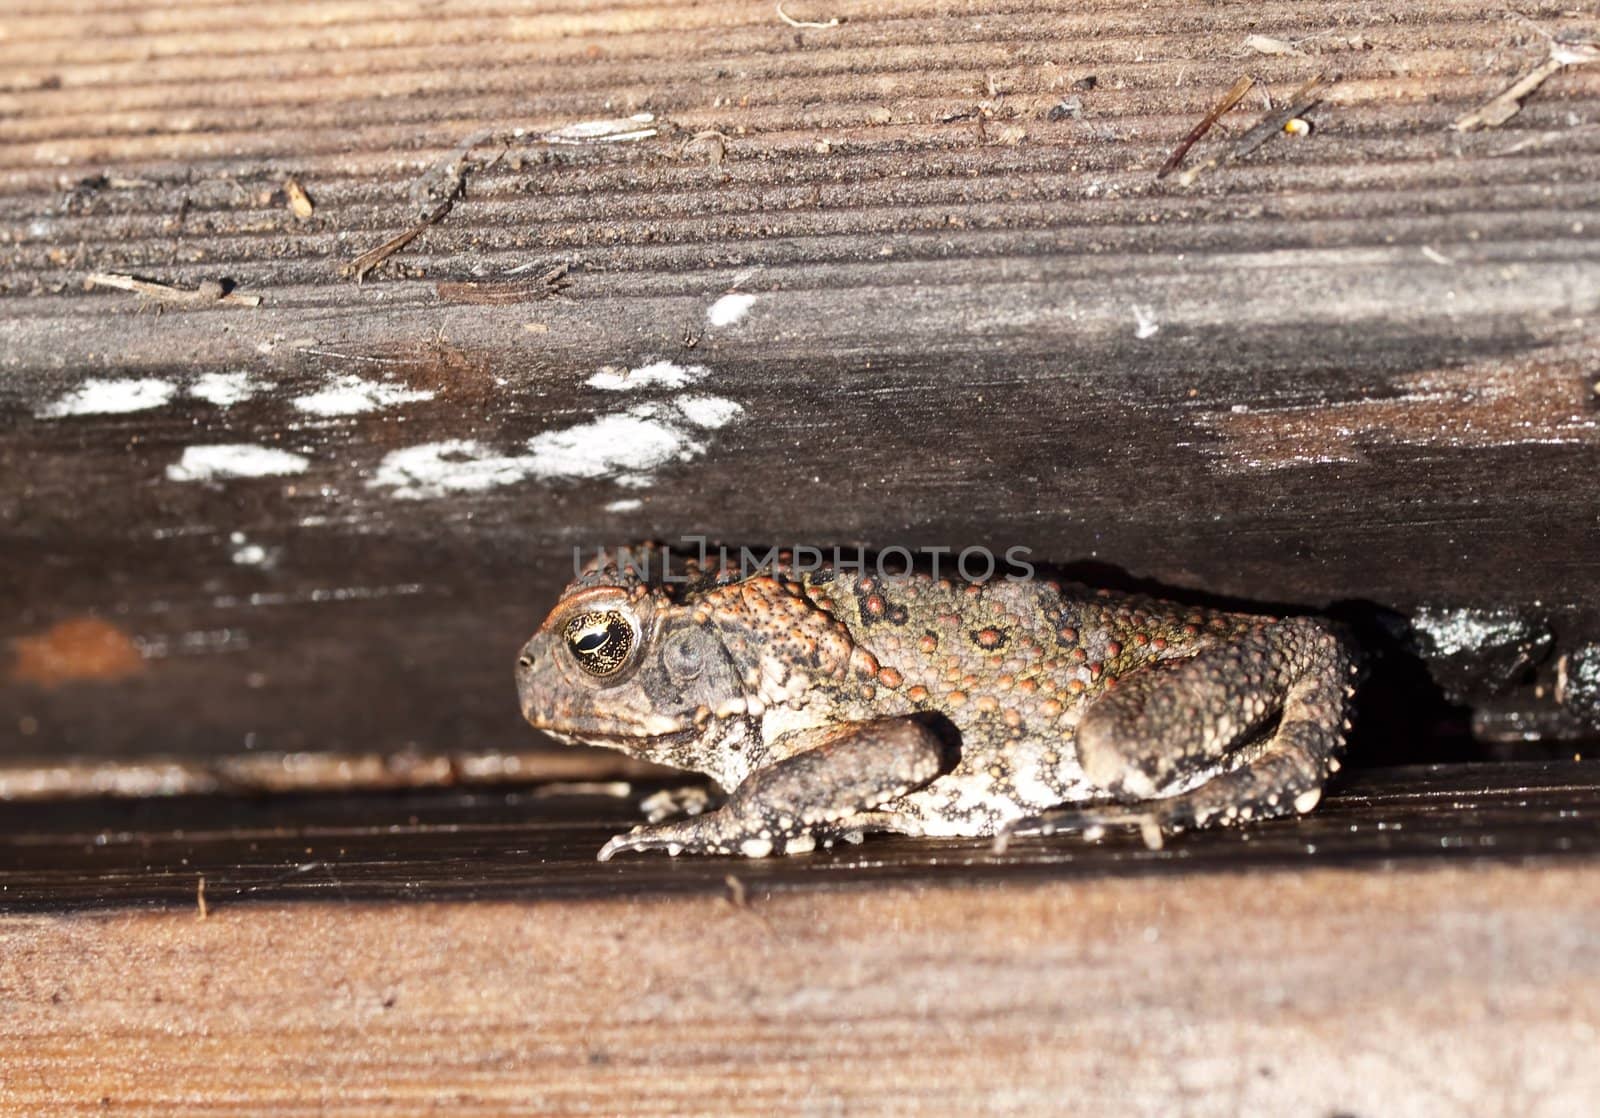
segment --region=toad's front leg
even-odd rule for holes
[[[762,857],[776,853],[797,853],[812,849],[818,839],[829,840],[851,832],[850,820],[933,780],[948,764],[950,749],[932,724],[917,717],[896,717],[849,724],[823,732],[816,743],[783,760],[753,771],[718,810],[689,818],[636,827],[632,832],[611,838],[598,853],[603,862],[620,852],[662,849],[674,854],[685,851]]]

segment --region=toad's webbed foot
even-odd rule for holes
[[[896,717],[851,724],[820,734],[817,743],[781,761],[752,772],[719,809],[696,816],[640,826],[607,842],[597,854],[602,862],[624,851],[703,852],[761,857],[778,853],[799,853],[813,849],[816,844],[849,837],[862,829],[860,817],[934,779],[945,768],[947,751],[942,738],[927,721],[914,717]]]
[[[639,810],[643,812],[648,822],[657,823],[678,816],[698,816],[718,806],[724,799],[717,791],[705,785],[688,785],[664,788],[646,797],[638,803]]]

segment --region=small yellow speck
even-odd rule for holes
[[[314,209],[312,201],[297,179],[291,177],[285,180],[283,188],[288,200],[291,211],[298,220],[307,220],[313,215]]]

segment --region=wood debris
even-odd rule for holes
[[[131,292],[165,303],[195,305],[218,303],[254,307],[261,305],[261,296],[234,292],[224,280],[205,280],[195,290],[138,278],[131,275],[107,273],[92,273],[84,279],[87,286],[107,287]]]
[[[373,249],[369,250],[341,267],[340,275],[354,278],[359,284],[370,273],[408,245],[430,226],[442,220],[454,203],[445,203],[415,225]]]
[[[788,15],[785,11],[781,0],[775,4],[777,14],[781,21],[792,27],[806,29],[826,29],[839,26],[844,22],[840,17],[834,17],[826,21],[806,21],[798,20]]]
[[[360,282],[369,274],[416,239],[424,231],[444,218],[463,194],[470,165],[468,157],[478,145],[494,137],[493,130],[483,130],[469,136],[454,152],[436,162],[411,184],[408,195],[420,218],[414,225],[389,240],[366,252],[341,267],[340,274]]]
[[[537,137],[545,143],[563,145],[638,141],[656,136],[659,131],[653,114],[645,112],[622,118],[612,118],[580,122],[557,129]]]
[[[1279,56],[1304,56],[1304,52],[1300,50],[1293,44],[1287,41],[1260,34],[1252,34],[1246,38],[1244,46],[1260,54]]]
[[[493,138],[492,130],[482,130],[469,136],[453,153],[438,160],[411,184],[407,193],[417,214],[425,219],[443,206],[445,210],[463,195],[470,165],[469,156],[478,145]]]
[[[1551,39],[1547,58],[1490,101],[1458,118],[1452,126],[1457,132],[1496,127],[1517,114],[1522,109],[1522,101],[1537,90],[1547,80],[1565,68],[1589,64],[1600,58],[1600,43],[1585,41],[1565,43]]]
[[[705,130],[695,134],[685,141],[680,148],[680,157],[687,156],[692,149],[704,152],[707,162],[715,167],[726,161],[728,136],[717,130]]]
[[[1163,178],[1179,167],[1189,151],[1214,125],[1219,118],[1235,106],[1249,91],[1254,85],[1254,79],[1247,75],[1239,78],[1222,97],[1190,131],[1173,151],[1157,173],[1157,179]]]
[[[307,220],[314,214],[314,206],[311,199],[297,179],[292,176],[285,180],[283,187],[291,211],[298,220]]]
[[[1202,173],[1249,155],[1273,137],[1283,133],[1289,122],[1302,116],[1320,101],[1324,93],[1324,79],[1319,73],[1298,89],[1284,105],[1268,113],[1233,144],[1204,163],[1183,172],[1178,181],[1184,186],[1190,186]]]
[[[433,165],[411,185],[408,194],[419,218],[415,224],[389,240],[366,252],[341,267],[340,273],[359,282],[391,257],[406,247],[428,228],[444,219],[464,193],[468,174],[474,170],[469,158],[473,150],[481,144],[499,138],[502,150],[475,170],[482,171],[495,165],[509,150],[511,140],[493,130],[482,130],[469,136],[456,150]],[[655,137],[659,132],[653,113],[638,113],[628,117],[578,122],[532,138],[536,141],[554,145],[631,141]],[[516,139],[525,138],[521,129],[506,135]]]
[[[441,282],[436,285],[436,293],[443,302],[487,305],[506,305],[550,299],[572,285],[567,277],[569,269],[567,264],[561,264],[531,280],[507,283],[469,281]]]

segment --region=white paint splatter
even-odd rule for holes
[[[708,323],[714,327],[725,327],[735,324],[747,314],[755,302],[757,297],[751,294],[739,293],[730,293],[723,296],[711,305],[707,313]]]
[[[1135,319],[1135,337],[1140,340],[1145,340],[1155,335],[1160,330],[1160,325],[1156,319],[1154,309],[1135,304],[1132,308]]]
[[[590,422],[538,435],[529,441],[529,473],[545,479],[581,479],[636,474],[649,471],[676,459],[688,461],[704,449],[690,442],[687,431],[663,415],[657,406],[646,404],[621,413],[603,415]]]
[[[355,375],[347,374],[335,378],[328,382],[321,391],[294,399],[294,406],[301,411],[324,417],[337,417],[364,413],[399,404],[430,400],[436,395],[433,391],[412,389],[376,381],[370,381]]]
[[[410,499],[435,498],[458,492],[479,492],[521,480],[528,475],[527,457],[498,455],[477,441],[457,439],[419,445],[390,452],[379,466],[368,486],[392,488],[394,497]]]
[[[222,373],[208,373],[201,376],[189,389],[189,394],[224,409],[249,398],[269,385],[253,383],[251,374],[245,371]]]
[[[306,457],[283,450],[250,444],[222,444],[186,448],[179,463],[167,466],[166,475],[172,481],[204,481],[228,478],[252,478],[303,473],[308,467],[310,461]]]
[[[624,372],[610,366],[604,367],[585,382],[590,386],[609,391],[625,391],[648,387],[679,388],[704,378],[709,371],[704,365],[681,366],[669,360],[657,360]]]
[[[276,565],[279,549],[269,549],[249,541],[243,532],[232,532],[229,540],[232,546],[231,559],[236,565],[247,566],[258,566],[268,570]]]
[[[605,507],[605,511],[613,513],[623,513],[635,511],[641,508],[643,504],[642,500],[634,498],[627,498],[610,502]]]
[[[681,401],[676,407],[651,403],[600,416],[587,422],[543,433],[527,441],[525,454],[501,455],[476,440],[449,440],[392,451],[384,458],[368,485],[391,490],[394,497],[409,499],[438,498],[452,493],[482,491],[531,478],[543,480],[607,480],[624,487],[641,488],[653,484],[653,471],[672,462],[687,462],[705,453],[707,448],[697,428],[714,429],[733,421],[744,409],[734,401],[708,396]]]
[[[88,379],[82,385],[36,413],[39,418],[58,418],[81,415],[130,413],[158,408],[166,404],[176,392],[175,384],[155,378]]]
[[[683,416],[696,426],[708,429],[717,429],[725,426],[743,412],[743,407],[736,402],[725,398],[710,396],[693,396],[678,399],[675,404]]]
[[[621,142],[642,140],[655,136],[659,130],[651,126],[656,117],[650,113],[638,113],[629,117],[593,120],[574,123],[542,135],[545,142],[556,144],[577,144],[601,142]]]

